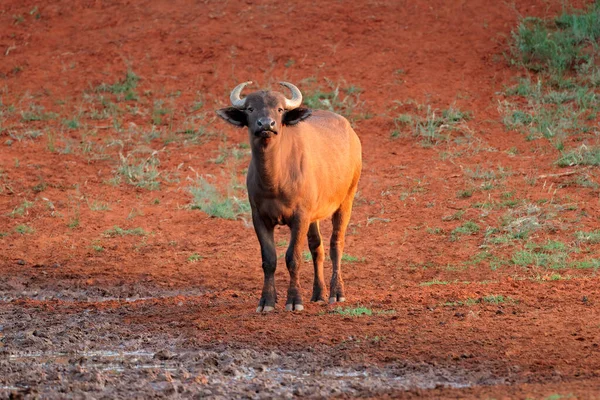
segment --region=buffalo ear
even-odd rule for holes
[[[247,118],[246,114],[242,111],[234,107],[221,108],[223,109],[216,110],[217,115],[229,123],[239,127],[248,126]]]
[[[290,126],[295,125],[311,116],[313,110],[306,108],[296,108],[285,112],[282,121],[284,125]]]

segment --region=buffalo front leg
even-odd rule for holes
[[[302,218],[296,217],[290,225],[291,233],[291,237],[290,244],[286,253],[286,265],[288,269],[290,277],[290,285],[288,289],[288,295],[286,303],[286,310],[291,311],[300,311],[304,309],[300,291],[299,270],[302,260],[302,248],[304,248],[310,222]]]
[[[325,301],[325,286],[323,269],[324,255],[324,247],[322,243],[322,238],[320,233],[318,220],[310,224],[308,232],[308,244],[312,256],[314,267],[314,278],[313,291],[311,301],[316,302],[321,301]]]
[[[330,294],[329,303],[341,302],[345,301],[344,289],[344,285],[342,277],[341,264],[344,248],[346,231],[350,218],[352,208],[353,194],[344,201],[340,207],[333,215],[332,221],[333,229],[330,245],[330,255],[333,267],[330,288]]]
[[[261,297],[256,312],[268,312],[273,311],[277,300],[274,277],[277,261],[276,249],[274,239],[274,226],[265,223],[257,213],[253,212],[252,216],[254,228],[260,244],[261,249],[262,265],[264,276],[264,283]]]

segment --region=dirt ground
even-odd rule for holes
[[[600,229],[600,181],[597,167],[558,168],[554,145],[505,128],[499,108],[505,89],[527,72],[509,64],[506,54],[510,35],[522,15],[551,16],[560,12],[560,1],[344,1],[326,2],[127,1],[3,0],[0,13],[0,398],[328,398],[600,398],[600,280],[596,268],[555,268],[511,262],[518,251],[546,243],[567,243],[569,263],[600,259],[600,243],[577,243],[576,234]],[[342,307],[307,303],[302,313],[286,313],[281,302],[271,315],[255,314],[262,283],[259,246],[246,213],[231,220],[213,217],[193,208],[190,190],[202,176],[222,193],[238,193],[249,158],[246,133],[215,119],[214,110],[227,105],[230,88],[247,79],[273,89],[281,79],[296,83],[305,94],[341,88],[363,146],[364,167],[346,243],[345,281],[348,301]],[[401,113],[423,112],[427,107],[438,112],[455,106],[472,116],[449,140],[425,147],[404,127],[396,136],[394,120]],[[524,242],[490,243],[489,234],[507,228],[506,219],[535,218],[536,227]],[[302,266],[303,295],[309,299],[313,266],[308,260]],[[132,92],[114,86],[131,70],[140,78]],[[149,182],[126,174],[138,161],[145,172],[159,171]],[[281,258],[275,280],[281,296],[289,279]],[[278,254],[284,254],[287,229],[277,230]],[[456,230],[470,220],[479,228],[464,235]],[[351,312],[366,308],[371,315],[351,316]],[[596,129],[586,140],[599,143]],[[321,229],[329,238],[329,221]],[[582,145],[574,138],[565,147]]]

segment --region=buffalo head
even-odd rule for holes
[[[309,117],[313,112],[309,109],[300,107],[302,100],[302,94],[296,86],[287,82],[280,82],[281,85],[291,90],[292,98],[288,100],[282,93],[273,91],[259,91],[248,94],[244,99],[240,98],[240,94],[245,86],[253,82],[249,81],[240,84],[233,89],[230,96],[232,107],[223,108],[216,111],[218,115],[226,121],[236,126],[241,127],[247,126],[251,135],[255,138],[271,138],[281,133],[283,127],[294,125]]]

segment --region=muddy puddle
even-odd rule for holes
[[[159,393],[165,395],[197,395],[202,397],[289,398],[297,396],[319,398],[340,395],[356,397],[386,394],[402,391],[420,389],[424,390],[442,387],[453,388],[466,388],[479,385],[490,385],[504,383],[502,379],[493,378],[481,371],[477,373],[433,367],[427,364],[374,366],[330,366],[326,355],[309,352],[267,352],[248,349],[203,350],[178,352],[162,349],[158,351],[137,350],[133,351],[120,351],[113,349],[76,352],[8,352],[0,360],[0,366],[6,371],[10,371],[3,379],[0,388],[3,394],[14,393],[30,394],[53,393],[60,399],[61,393],[96,394],[115,396],[131,393],[131,389],[140,394]]]

